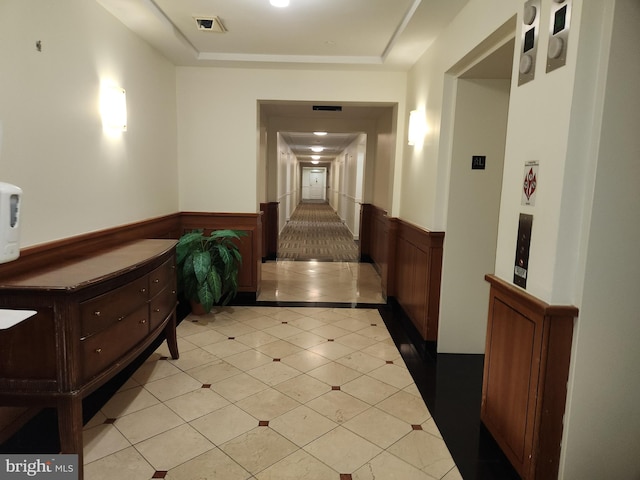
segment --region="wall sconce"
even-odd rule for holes
[[[427,130],[425,117],[423,112],[418,110],[414,110],[410,112],[409,120],[408,137],[408,145],[420,145],[423,143],[425,134]]]
[[[120,87],[104,86],[101,90],[101,95],[100,108],[104,130],[115,131],[127,131],[126,91]]]

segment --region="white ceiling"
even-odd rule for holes
[[[225,65],[279,66],[342,66],[403,70],[408,69],[426,49],[438,34],[469,0],[292,0],[289,7],[277,8],[270,5],[268,0],[96,0],[124,24],[143,38],[177,65],[202,66]],[[219,18],[227,31],[220,33],[199,30],[194,17],[215,17]]]

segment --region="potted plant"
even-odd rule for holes
[[[209,236],[204,235],[203,230],[197,230],[184,234],[179,240],[176,247],[176,254],[178,285],[179,292],[192,303],[192,311],[200,305],[204,314],[210,312],[214,304],[226,305],[237,294],[238,284],[238,274],[242,259],[238,246],[234,241],[246,236],[246,232],[234,230],[213,230]]]

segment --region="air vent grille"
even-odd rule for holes
[[[321,105],[313,105],[312,107],[314,111],[334,111],[341,112],[342,110],[342,106]]]
[[[217,33],[222,33],[226,32],[226,29],[219,18],[220,17],[214,16],[198,16],[194,18],[197,28],[200,31],[212,32]]]

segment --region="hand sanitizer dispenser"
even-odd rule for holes
[[[22,190],[18,187],[7,183],[0,182],[0,263],[8,262],[17,259],[20,253],[19,243],[20,231],[20,224],[19,219]]]

